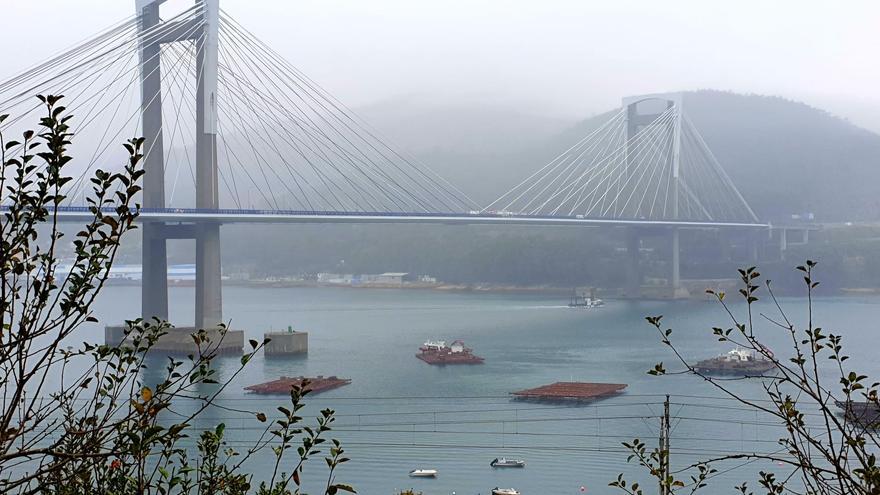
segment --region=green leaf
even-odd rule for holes
[[[348,484],[338,483],[334,485],[337,489],[345,491],[351,493],[357,493],[355,489],[350,485]]]

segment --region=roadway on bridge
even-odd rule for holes
[[[769,228],[768,224],[726,222],[668,220],[642,220],[528,215],[505,213],[453,213],[339,212],[319,212],[272,210],[226,209],[209,210],[178,208],[145,209],[140,212],[139,220],[143,222],[194,223],[214,222],[224,224],[246,223],[259,224],[334,223],[350,224],[363,223],[407,224],[466,224],[555,226],[570,225],[595,226],[628,226],[696,228],[736,228],[759,229]],[[59,220],[66,222],[86,222],[93,216],[87,207],[58,207]]]

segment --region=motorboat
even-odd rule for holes
[[[582,308],[591,309],[603,307],[605,304],[603,300],[596,297],[595,289],[590,289],[589,295],[585,292],[580,293],[574,288],[568,306],[570,308]]]
[[[433,478],[437,476],[438,472],[436,469],[415,469],[409,472],[409,477],[428,478]]]
[[[494,468],[502,468],[513,467],[518,468],[525,467],[525,461],[517,459],[509,459],[503,457],[499,458],[496,458],[491,461],[490,466]]]
[[[495,487],[491,492],[492,495],[521,495],[520,492],[513,488],[503,488]]]

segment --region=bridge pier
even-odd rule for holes
[[[670,284],[674,294],[678,292],[681,287],[680,278],[680,232],[678,228],[673,228],[671,234],[671,267]]]
[[[203,75],[198,81],[196,95],[196,207],[200,209],[219,209],[219,198],[217,153],[217,111],[219,0],[201,0],[205,8],[203,32],[204,40],[196,55],[196,73]],[[214,327],[222,322],[222,308],[220,223],[213,222],[200,224],[197,229],[196,244],[196,282],[195,325],[204,328]]]
[[[196,241],[196,276],[195,325],[199,328],[210,328],[215,327],[223,321],[222,312],[222,292],[220,242],[220,223],[215,223],[198,225]]]
[[[680,267],[680,229],[673,226],[670,236],[671,251],[670,282],[670,297],[673,299],[679,299],[688,298],[690,295],[688,290],[682,286],[681,282]]]
[[[160,58],[161,45],[156,42],[142,42],[139,48],[141,88],[141,107],[144,144],[144,168],[143,207],[148,208],[165,208],[164,161],[162,123],[162,99],[161,84],[162,76]],[[142,232],[142,316],[146,321],[155,318],[162,320],[168,320],[167,248],[162,226],[157,224],[144,224]],[[161,23],[159,12],[159,2],[138,4],[139,28],[142,32],[152,29]]]
[[[167,256],[167,244],[163,229],[164,225],[148,222],[142,226],[142,271],[141,292],[142,318],[147,321],[157,318],[163,322],[169,319],[168,303]]]
[[[748,235],[749,251],[749,260],[753,265],[757,265],[759,263],[761,255],[760,252],[761,241],[761,237],[760,237],[763,232],[753,232]]]
[[[626,232],[627,260],[625,271],[626,276],[623,296],[634,300],[643,297],[666,299],[677,299],[689,297],[689,292],[681,285],[680,260],[680,229],[674,227],[669,230],[646,230],[635,227],[629,227]],[[642,239],[646,236],[659,238],[661,244],[668,240],[670,248],[670,255],[669,262],[664,264],[669,268],[666,276],[667,282],[666,286],[660,285],[643,286],[644,278],[641,261],[641,249]]]
[[[203,6],[203,24],[199,32],[179,38],[172,29],[167,36],[153,36],[140,42],[141,109],[144,141],[144,170],[143,207],[165,209],[165,177],[162,126],[162,94],[161,53],[162,44],[201,39],[196,56],[197,89],[196,94],[196,208],[214,210],[219,208],[217,153],[217,112],[219,0],[198,0]],[[144,319],[168,320],[167,238],[194,238],[196,242],[196,275],[195,326],[199,328],[212,328],[222,322],[220,235],[220,222],[208,221],[191,226],[170,225],[163,222],[144,223],[142,253],[142,315]],[[165,0],[137,0],[140,33],[147,32],[162,23],[158,8]]]
[[[641,238],[637,228],[630,227],[626,229],[627,262],[626,269],[626,277],[624,291],[624,297],[634,299],[641,297],[642,274],[640,263],[640,256]]]

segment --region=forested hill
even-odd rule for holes
[[[880,136],[806,104],[775,97],[708,91],[686,92],[684,104],[685,110],[728,173],[761,218],[777,222],[797,213],[814,212],[818,221],[880,219],[880,196],[876,193],[880,176]],[[505,142],[527,143],[527,146],[486,146],[477,151],[457,148],[454,140],[415,151],[418,157],[481,202],[487,202],[532,173],[606,120],[610,114],[605,113],[585,120],[561,132],[536,140],[534,134],[525,135],[518,141],[511,135],[515,132],[508,127]],[[469,115],[462,112],[458,121],[468,122]]]
[[[818,220],[880,219],[880,197],[877,190],[880,177],[880,136],[813,107],[781,98],[710,91],[687,93],[685,101],[685,110],[725,168],[760,217],[774,219],[800,212],[814,212]]]

